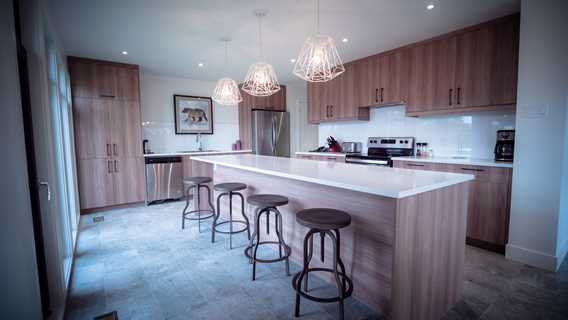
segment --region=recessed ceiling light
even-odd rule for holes
[[[295,63],[296,61],[296,59],[295,58],[291,58],[290,61],[291,63]]]
[[[430,4],[425,7],[429,10],[430,10],[434,9],[435,5],[434,4]]]
[[[198,64],[199,67],[203,67],[204,65],[204,63],[200,62]]]
[[[128,52],[126,51],[122,51],[121,54],[124,55],[128,55]]]
[[[342,41],[344,43],[346,43],[350,40],[347,38],[343,38]]]

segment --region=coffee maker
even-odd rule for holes
[[[497,139],[494,152],[495,156],[495,161],[512,162],[514,155],[514,142],[515,130],[497,130]]]

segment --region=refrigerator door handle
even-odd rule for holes
[[[277,137],[278,133],[277,132],[276,117],[274,116],[271,118],[272,122],[272,146],[271,144],[272,150],[272,155],[275,156],[276,154],[276,147]]]

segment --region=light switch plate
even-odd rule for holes
[[[518,111],[519,116],[523,118],[543,118],[548,116],[549,112],[549,105],[545,104],[545,105],[521,105]]]

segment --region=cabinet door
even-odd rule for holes
[[[518,14],[507,18],[492,26],[494,35],[494,61],[492,65],[491,84],[490,105],[496,105],[515,104],[517,95],[518,69],[519,40],[520,17]]]
[[[456,93],[454,89],[457,40],[455,36],[451,37],[432,41],[425,44],[419,45],[410,49],[410,81],[407,106],[407,113],[418,112],[424,112],[448,109],[454,108],[455,102],[455,97]]]
[[[95,208],[113,205],[115,204],[113,172],[113,164],[111,160],[104,158],[106,159],[80,159],[77,161],[78,165],[78,180],[81,209],[86,209]]]
[[[380,68],[380,80],[378,86],[377,98],[380,105],[386,105],[401,104],[407,101],[407,97],[408,65],[408,50],[400,50],[395,52],[383,55],[382,54],[379,60]]]
[[[110,140],[113,157],[134,157],[143,155],[142,154],[141,121],[139,101],[133,100],[121,100],[115,99],[110,102],[110,114],[111,130]]]
[[[89,98],[93,98],[98,97],[98,93],[96,87],[96,71],[95,64],[85,62],[70,58],[68,60],[68,64],[70,76],[71,88],[73,97]]]
[[[117,98],[117,82],[118,68],[112,64],[98,63],[95,65],[96,71],[96,82],[97,98]]]
[[[320,122],[319,98],[318,93],[318,87],[316,83],[308,82],[307,87],[308,95],[307,93],[308,122],[311,124],[316,124]]]
[[[111,128],[109,114],[112,101],[101,99],[79,98],[73,98],[73,107],[74,127],[76,147],[76,154],[78,159],[86,159],[103,158],[111,155],[111,147],[110,134]]]
[[[143,157],[131,157],[129,158],[116,158],[112,160],[112,166],[115,188],[115,200],[117,204],[124,204],[144,201],[145,197],[144,165],[144,161]]]
[[[357,117],[357,112],[358,108],[355,101],[355,83],[355,69],[353,64],[345,64],[345,72],[339,76],[339,88],[335,88],[338,92],[338,98],[336,104],[333,105],[333,111],[335,119],[353,119]]]
[[[354,62],[355,76],[355,101],[357,107],[361,107],[372,106],[376,104],[376,89],[373,84],[373,61],[372,57],[370,57]]]
[[[116,99],[133,100],[139,100],[139,72],[138,68],[120,67],[116,69],[116,79],[117,77],[116,86]]]

